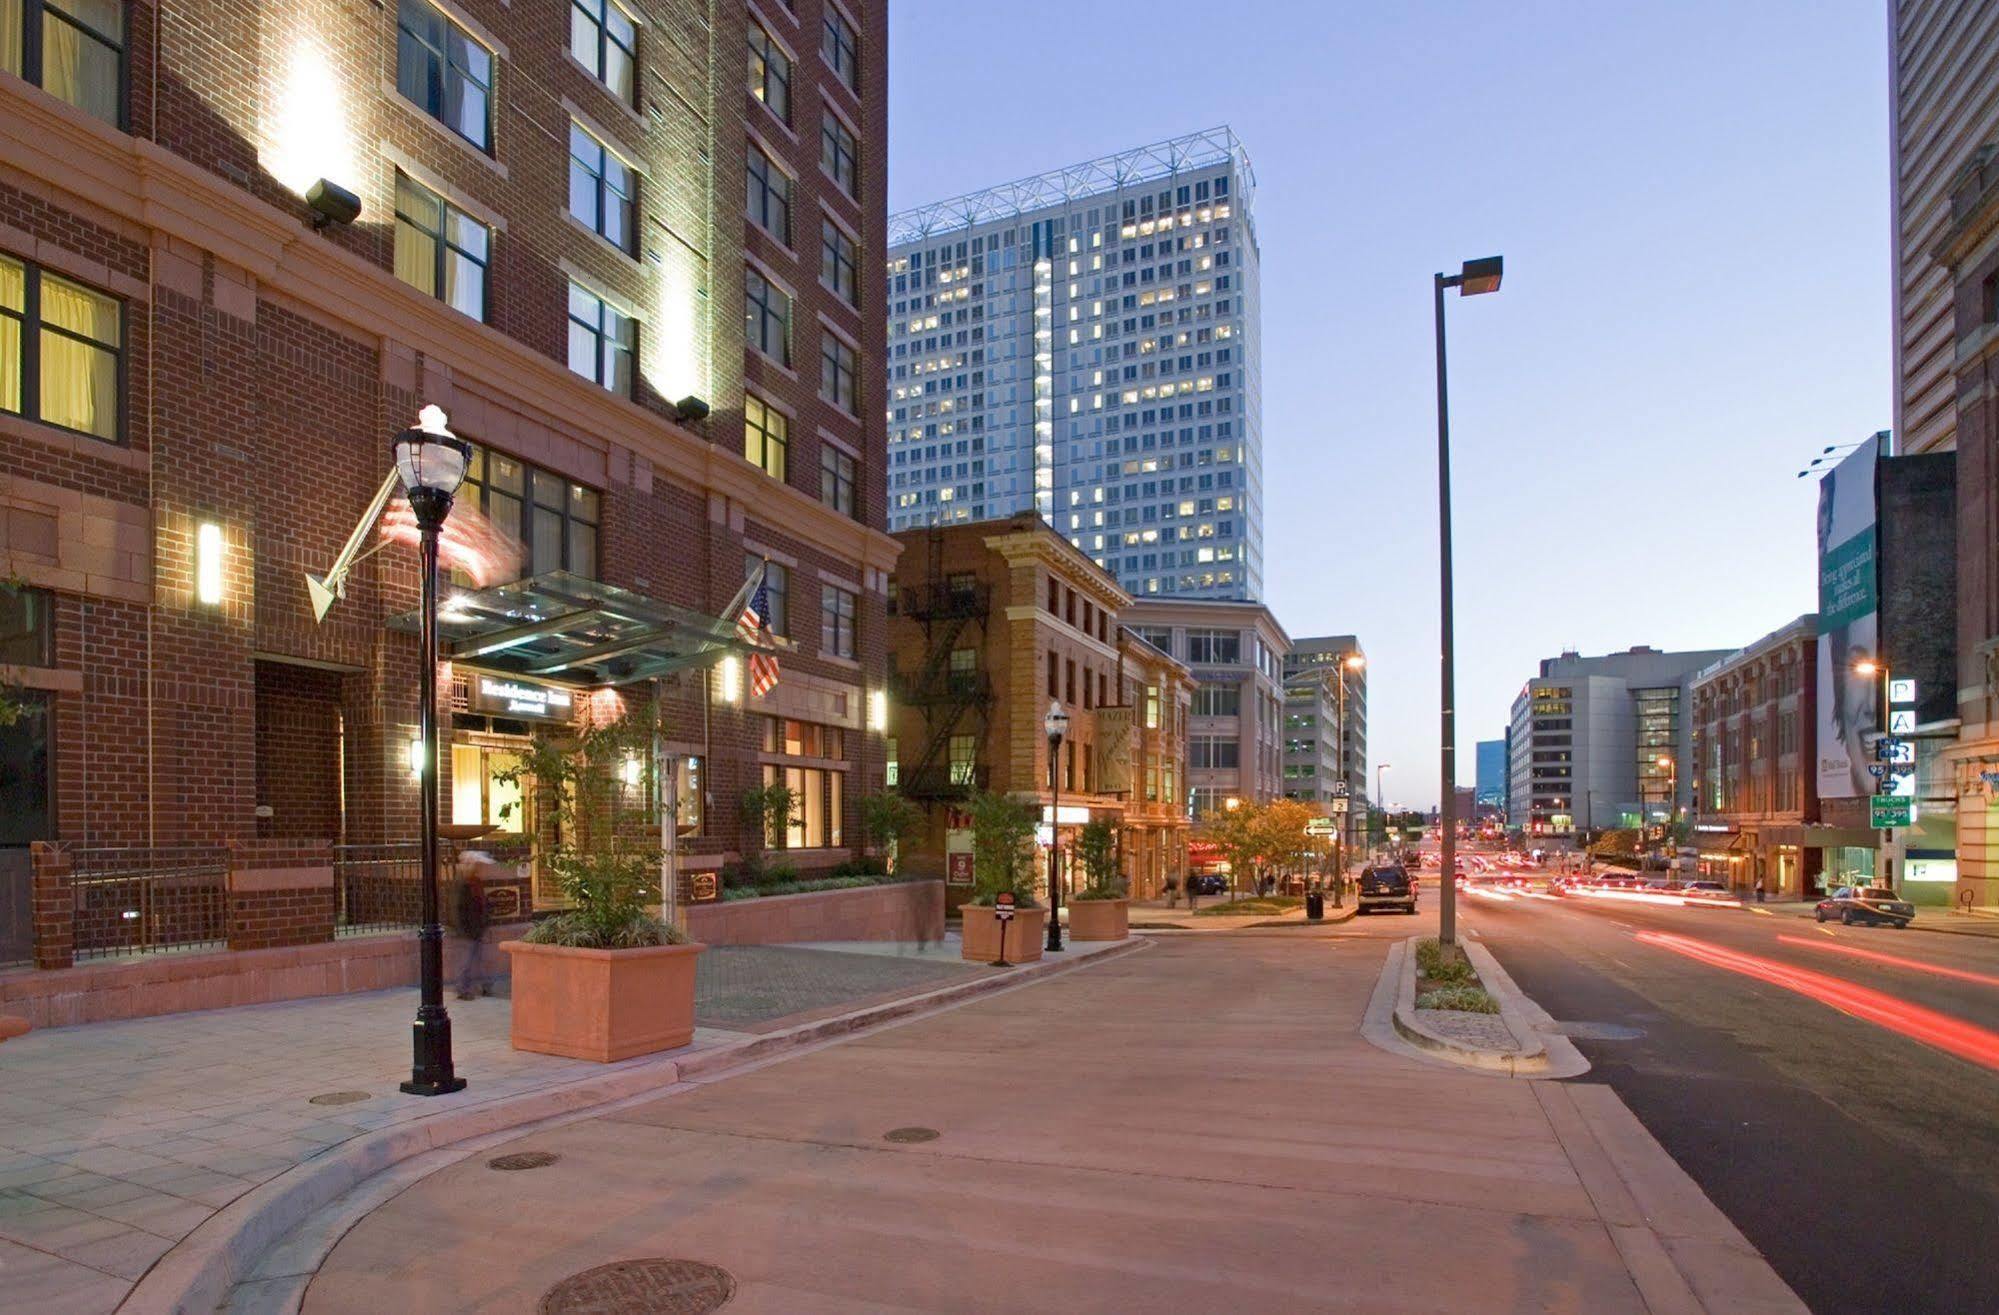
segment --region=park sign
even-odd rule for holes
[[[1905,796],[1879,795],[1870,798],[1870,826],[1875,829],[1905,828],[1913,825],[1914,817],[1913,799]]]

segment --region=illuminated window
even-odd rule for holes
[[[23,262],[0,256],[0,410],[111,441],[121,438],[121,379],[123,371],[122,305],[118,301]]]
[[[825,12],[821,51],[823,56],[843,84],[858,95],[859,89],[859,74],[856,36],[850,24],[830,4]]]
[[[848,195],[858,198],[858,146],[854,136],[839,119],[829,112],[822,117],[822,167]]]
[[[781,483],[786,479],[788,463],[788,416],[772,408],[754,394],[745,394],[745,458]]]
[[[748,81],[751,94],[787,125],[791,122],[790,95],[791,63],[787,54],[758,23],[751,22],[748,29]]]
[[[466,31],[423,0],[399,0],[397,86],[401,94],[480,149],[491,152],[491,110],[493,55]]]
[[[771,283],[756,268],[745,266],[745,330],[747,343],[779,363],[788,366],[791,362],[791,298],[784,290]]]
[[[395,264],[397,276],[406,283],[483,322],[487,316],[487,273],[490,256],[491,230],[398,170],[396,177],[395,224]]]
[[[530,575],[562,570],[591,579],[597,576],[601,505],[598,491],[480,445],[474,444],[459,497],[486,517],[497,531],[520,544],[525,552],[523,568]]]
[[[855,307],[859,306],[856,245],[846,232],[829,218],[822,217],[822,279],[842,300]]]
[[[0,68],[39,86],[52,95],[114,126],[123,126],[125,30],[125,6],[115,0],[0,0]]]
[[[776,166],[758,146],[752,143],[746,149],[746,213],[751,220],[788,247],[792,239],[792,179]]]
[[[571,53],[621,100],[629,104],[635,103],[635,67],[636,23],[614,0],[571,0]]]
[[[572,121],[570,136],[569,201],[571,215],[624,251],[633,252],[635,243],[634,204],[636,177],[630,166],[580,124]]]
[[[633,385],[632,363],[636,352],[637,322],[579,284],[571,282],[569,294],[568,334],[569,367],[575,372],[620,395],[629,396]]]

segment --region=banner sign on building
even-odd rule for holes
[[[1133,734],[1136,728],[1135,708],[1130,706],[1098,707],[1095,714],[1096,720],[1095,762],[1096,790],[1101,793],[1127,793],[1131,790]]]
[[[1880,675],[1855,671],[1856,664],[1880,662],[1876,490],[1876,466],[1883,454],[1879,435],[1869,438],[1821,479],[1817,520],[1819,587],[1816,753],[1818,792],[1821,798],[1849,798],[1874,795],[1876,784],[1868,772],[1867,738],[1879,729]]]

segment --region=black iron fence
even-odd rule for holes
[[[74,955],[80,961],[136,954],[217,949],[226,945],[226,923],[228,851],[222,846],[83,848],[70,850],[74,907]]]
[[[397,930],[419,926],[421,857],[420,842],[338,845],[333,848],[336,903],[336,935],[356,935]],[[452,855],[448,849],[441,851],[440,860],[448,875]]]
[[[26,846],[18,847],[0,847],[0,969],[32,962],[34,955],[34,943],[31,852]]]

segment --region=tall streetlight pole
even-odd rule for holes
[[[1445,316],[1445,289],[1455,287],[1463,297],[1496,291],[1500,286],[1504,260],[1497,256],[1464,262],[1458,275],[1434,274],[1434,298],[1437,384],[1441,655],[1440,744],[1441,754],[1440,855],[1441,891],[1439,940],[1446,945],[1456,943],[1455,865],[1456,838],[1454,666],[1454,615]]]
[[[1671,843],[1673,826],[1677,819],[1678,806],[1677,793],[1677,763],[1672,756],[1663,754],[1656,757],[1655,764],[1666,772],[1667,778],[1668,809],[1662,835],[1662,843]],[[1668,862],[1667,871],[1676,870],[1678,856],[1675,853]]]
[[[1059,795],[1061,775],[1060,754],[1070,719],[1057,700],[1051,701],[1043,723],[1049,746],[1051,792],[1049,874],[1050,908],[1045,949],[1050,952],[1063,951],[1060,923]]]
[[[1375,804],[1383,813],[1385,831],[1387,826],[1387,806],[1384,793],[1383,774],[1394,765],[1386,762],[1377,764],[1376,771],[1376,780]]]
[[[438,559],[440,531],[466,471],[471,448],[447,429],[444,410],[428,405],[421,410],[418,427],[404,430],[392,441],[393,456],[420,533],[421,571],[419,705],[421,861],[419,952],[420,964],[420,1001],[413,1029],[413,1076],[400,1087],[406,1093],[428,1097],[462,1090],[467,1082],[454,1074],[450,1023],[442,995],[442,930],[439,922],[438,763],[436,704]]]

